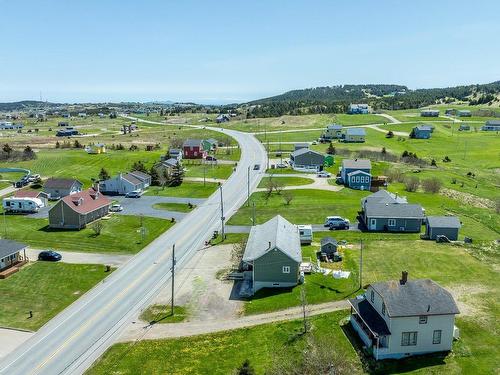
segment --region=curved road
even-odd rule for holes
[[[36,334],[0,362],[0,374],[18,375],[39,374],[75,374],[83,373],[114,341],[127,323],[150,301],[170,278],[172,244],[176,246],[177,267],[181,267],[192,254],[203,246],[205,240],[209,238],[214,230],[221,230],[220,192],[218,190],[200,206],[187,215],[182,221],[156,239],[126,264],[117,270],[40,329]],[[250,186],[251,192],[256,188],[264,172],[263,168],[267,163],[265,150],[261,143],[251,134],[225,129],[205,127],[209,129],[221,132],[234,137],[241,147],[241,158],[235,172],[222,186],[225,218],[229,218],[246,200],[248,170],[250,170]],[[254,164],[261,164],[261,170],[253,171]],[[154,121],[138,120],[154,124]]]

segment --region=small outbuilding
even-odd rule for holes
[[[338,244],[337,240],[336,240],[331,237],[323,237],[320,242],[320,251],[321,253],[326,255],[328,259],[333,259],[334,257],[338,252]]]
[[[444,236],[450,240],[454,241],[458,240],[459,229],[461,228],[461,224],[459,218],[455,216],[428,216],[426,222],[426,229],[424,237],[435,241],[438,236]]]

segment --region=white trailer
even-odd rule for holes
[[[44,204],[42,200],[38,198],[22,197],[18,198],[14,197],[3,198],[3,209],[7,212],[31,213],[38,212],[40,208],[44,207]]]
[[[300,236],[300,240],[301,244],[311,244],[313,239],[313,235],[312,226],[310,225],[298,225],[299,232]]]

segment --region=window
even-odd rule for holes
[[[420,316],[419,319],[419,324],[427,324],[427,316]]]
[[[289,274],[290,272],[290,266],[283,266],[282,271],[284,273],[285,273]]]
[[[386,309],[385,303],[382,303],[382,314],[385,315]]]
[[[371,302],[374,302],[374,292],[372,289],[371,294]]]
[[[392,227],[396,226],[396,220],[394,219],[388,219],[388,226],[392,226]]]
[[[364,176],[361,176],[360,178],[360,182],[363,183],[364,183]]]
[[[440,344],[441,342],[441,340],[442,330],[434,330],[433,333],[433,344]]]
[[[417,342],[417,332],[402,332],[402,335],[401,346],[416,346]]]

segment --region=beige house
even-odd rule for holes
[[[458,337],[458,330],[454,325],[455,315],[459,313],[456,303],[449,292],[430,279],[408,280],[408,273],[403,271],[401,280],[375,283],[368,286],[364,295],[349,300],[351,307],[350,324],[376,360],[392,358],[396,359],[429,353],[450,351],[454,337]]]

